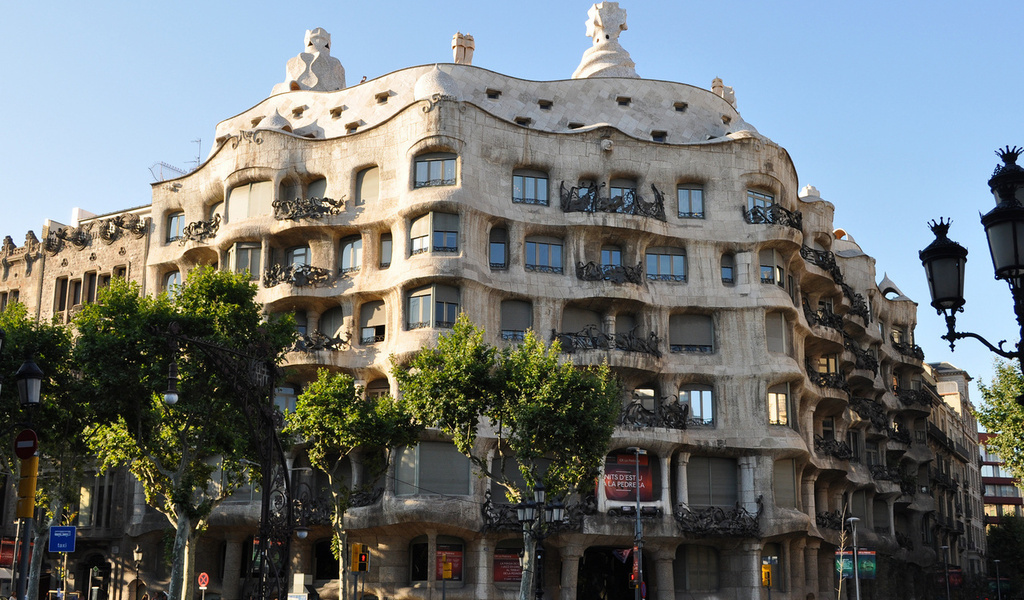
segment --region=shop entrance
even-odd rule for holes
[[[634,600],[634,590],[629,587],[629,577],[632,570],[633,558],[630,547],[597,546],[586,549],[579,563],[577,587],[577,600]],[[654,580],[647,561],[648,556],[644,554],[644,582]],[[648,583],[648,598],[652,597],[651,589]]]

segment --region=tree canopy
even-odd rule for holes
[[[996,451],[1007,468],[1016,478],[1024,478],[1024,455],[1020,451],[1020,440],[1024,438],[1024,407],[1017,403],[1017,397],[1024,393],[1024,378],[1021,373],[1019,363],[995,361],[995,376],[990,384],[978,383],[984,402],[977,411],[978,422],[993,436],[987,443],[988,447]]]
[[[294,326],[288,319],[265,321],[255,297],[257,288],[245,276],[204,267],[194,269],[174,295],[142,296],[137,285],[118,278],[74,319],[79,336],[75,354],[83,376],[84,394],[97,411],[94,423],[87,428],[91,448],[100,459],[101,468],[125,465],[143,485],[148,503],[165,515],[176,530],[170,593],[171,600],[178,600],[187,577],[187,549],[213,509],[254,474],[245,466],[258,459],[253,437],[242,424],[250,417],[244,411],[237,380],[223,364],[193,344],[171,344],[167,333],[174,322],[184,335],[270,362],[279,362],[294,336]],[[164,403],[162,393],[168,386],[168,370],[172,360],[178,366],[180,401],[172,407]]]

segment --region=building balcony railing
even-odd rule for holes
[[[816,311],[811,308],[805,299],[803,302],[803,308],[806,319],[811,326],[821,326],[833,329],[839,332],[843,332],[844,321],[843,317],[835,313],[830,309],[820,306]]]
[[[178,241],[180,245],[184,245],[188,241],[193,241],[202,242],[207,239],[215,237],[219,229],[221,218],[221,214],[215,214],[211,219],[203,221],[197,221],[190,223],[184,227],[182,234]]]
[[[560,204],[563,212],[612,213],[644,216],[663,221],[667,221],[664,205],[664,195],[652,184],[651,189],[655,197],[654,201],[647,201],[633,189],[624,189],[619,195],[612,197],[601,196],[601,191],[606,187],[603,183],[599,185],[580,183],[580,185],[567,188],[563,180],[560,185]]]
[[[292,351],[312,353],[313,352],[325,350],[332,351],[340,351],[349,349],[350,345],[349,335],[337,335],[332,338],[317,330],[307,333],[300,333],[293,344]]]
[[[847,442],[833,439],[827,439],[822,436],[814,434],[814,446],[817,453],[842,460],[850,460],[853,456],[852,450]]]
[[[843,282],[843,276],[840,268],[836,262],[835,256],[831,251],[814,249],[808,246],[802,246],[800,250],[801,257],[810,264],[817,266],[828,273],[835,283],[839,284]]]
[[[896,540],[898,545],[902,548],[908,550],[914,550],[914,543],[912,537],[904,533],[900,532],[896,532]]]
[[[909,433],[896,427],[887,427],[887,434],[890,440],[908,445],[911,445],[912,439]]]
[[[757,497],[757,513],[752,513],[743,507],[737,502],[734,508],[728,509],[717,507],[710,507],[699,510],[692,510],[684,505],[679,505],[674,513],[679,530],[684,533],[696,537],[734,537],[761,538],[759,519],[763,511],[763,497]]]
[[[645,276],[642,261],[636,267],[611,264],[599,264],[592,261],[585,264],[578,261],[576,268],[576,273],[578,278],[585,281],[606,281],[617,284],[631,283],[636,284],[645,284]]]
[[[899,337],[893,334],[890,334],[890,340],[893,347],[900,354],[914,358],[918,360],[924,360],[924,352],[920,347],[914,344],[902,341]]]
[[[689,416],[690,407],[677,401],[669,402],[661,402],[654,406],[653,410],[645,408],[641,402],[634,400],[622,408],[618,422],[621,425],[639,428],[659,427],[670,429],[685,430],[693,423]],[[698,420],[702,425],[704,420]]]
[[[855,359],[855,369],[868,370],[877,375],[878,371],[878,359],[868,351],[862,348],[850,337],[844,335],[844,347],[854,355]]]
[[[869,467],[870,474],[873,479],[883,481],[890,481],[899,483],[902,481],[903,477],[901,470],[897,467],[877,464]]]
[[[929,407],[933,405],[933,400],[930,394],[926,391],[922,389],[915,389],[898,386],[894,388],[895,395],[899,398],[902,403],[907,406],[918,405]]]
[[[326,269],[305,264],[301,265],[293,264],[286,266],[275,264],[265,270],[262,278],[263,286],[267,288],[271,288],[283,283],[288,283],[296,287],[318,287],[327,284],[331,278],[331,272]]]
[[[516,504],[501,502],[495,502],[491,490],[486,490],[485,495],[485,501],[481,509],[483,520],[482,532],[498,531],[521,532],[523,527],[517,516]],[[582,527],[583,517],[597,514],[597,501],[593,495],[586,495],[577,502],[568,503],[565,508],[566,518],[561,524],[554,525],[558,531],[578,530]]]
[[[843,514],[841,510],[838,509],[833,511],[819,511],[816,516],[816,523],[818,527],[838,531],[844,530],[844,523]]]
[[[799,211],[791,211],[778,204],[773,204],[766,207],[758,206],[743,209],[743,214],[747,223],[754,224],[776,224],[790,227],[798,231],[802,231],[802,213]]]
[[[328,216],[338,215],[343,211],[345,203],[344,199],[335,200],[330,198],[296,198],[292,200],[280,199],[272,202],[275,219],[280,220],[322,219]]]
[[[654,332],[650,332],[645,336],[637,334],[637,327],[627,333],[606,334],[595,325],[590,325],[578,332],[557,332],[552,329],[552,339],[558,340],[564,352],[571,353],[581,350],[619,350],[647,354],[660,358],[662,354],[658,348],[660,340]]]
[[[876,428],[881,431],[887,431],[889,424],[884,405],[880,403],[870,399],[862,397],[852,397],[850,403],[850,408],[854,410],[861,418],[870,422]]]
[[[824,387],[842,390],[849,393],[849,387],[843,374],[838,372],[826,373],[819,372],[809,359],[806,363],[808,378],[812,382],[820,387]]]

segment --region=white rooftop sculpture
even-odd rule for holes
[[[272,94],[296,90],[333,91],[345,88],[345,71],[340,61],[330,55],[331,35],[322,28],[316,28],[305,32],[305,51],[289,60],[286,65],[286,80],[274,86]]]
[[[572,75],[573,79],[596,77],[616,77],[639,78],[629,54],[618,42],[619,33],[627,29],[625,10],[620,8],[617,2],[602,2],[593,5],[588,12],[587,33],[593,40],[593,46],[585,51],[580,64]]]

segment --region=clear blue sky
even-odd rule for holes
[[[708,88],[716,75],[734,89],[743,118],[790,152],[803,185],[812,183],[835,208],[835,226],[845,228],[876,261],[879,278],[886,272],[921,307],[916,337],[930,361],[947,360],[986,380],[991,375],[991,353],[967,339],[953,355],[939,338],[945,326],[931,308],[917,252],[932,240],[925,221],[941,216],[954,218],[951,237],[970,248],[966,313],[959,318],[963,327],[995,340],[1018,337],[1006,285],[994,281],[978,214],[994,206],[986,182],[997,162],[995,148],[1024,143],[1024,65],[1020,51],[1024,4],[1018,0],[979,2],[701,2],[634,0],[619,2],[628,12],[628,29],[620,38],[642,77],[678,81]],[[22,245],[27,229],[40,233],[45,218],[68,222],[72,206],[99,213],[150,203],[150,166],[159,160],[182,167],[210,150],[215,124],[260,102],[284,76],[284,63],[302,49],[304,30],[321,25],[333,35],[332,54],[343,62],[350,84],[413,65],[451,61],[450,38],[457,30],[475,35],[475,65],[525,79],[568,79],[590,42],[585,35],[587,0],[452,1],[433,4],[413,1],[305,3],[256,2],[5,2],[0,28],[0,182],[0,232]]]

